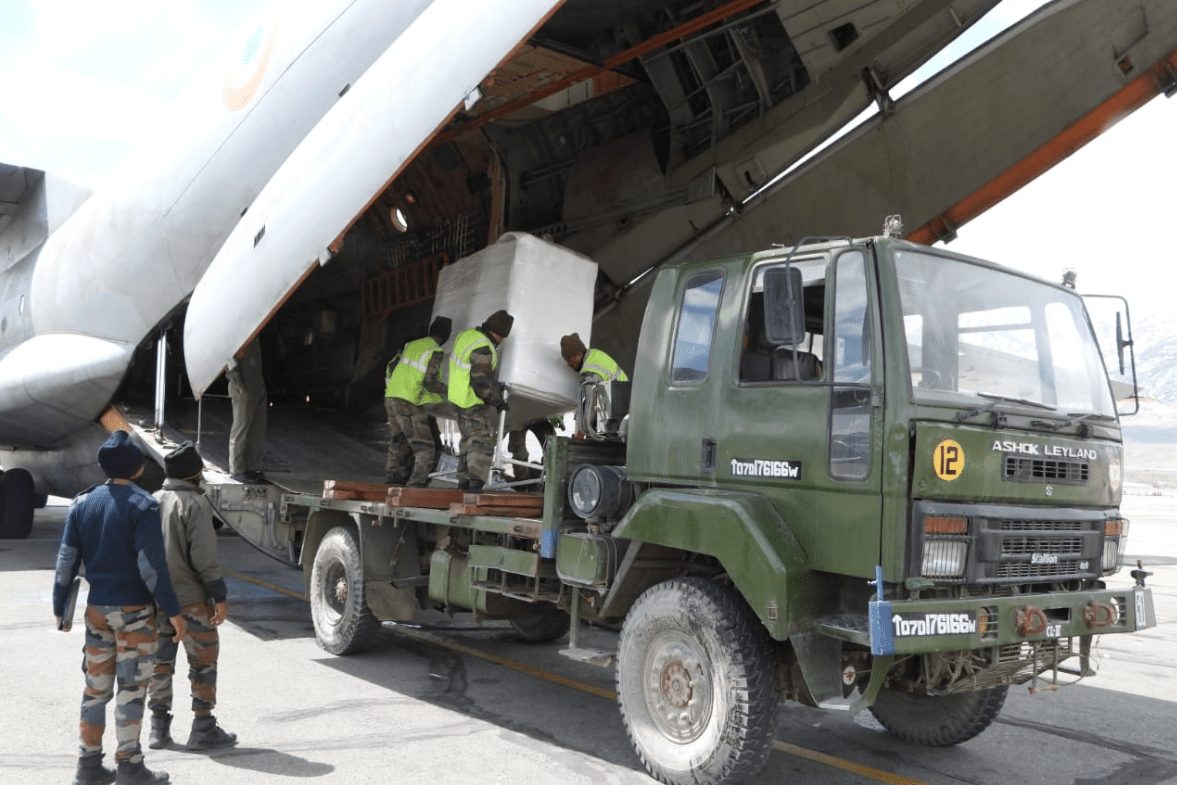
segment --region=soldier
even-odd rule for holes
[[[437,451],[435,436],[437,427],[433,416],[444,404],[447,388],[440,375],[443,358],[441,346],[450,338],[452,323],[448,317],[439,316],[431,323],[427,336],[407,343],[397,358],[390,362],[386,378],[385,405],[391,435],[385,469],[385,483],[406,484],[413,487],[425,487],[436,463]]]
[[[229,467],[231,477],[239,482],[252,483],[266,482],[262,468],[265,444],[268,399],[262,369],[262,357],[259,341],[255,338],[235,356],[226,373],[232,406],[232,420],[229,443]]]
[[[628,382],[629,378],[614,359],[602,350],[587,348],[577,333],[563,336],[560,340],[561,354],[567,365],[573,370],[579,373],[582,381],[590,377],[597,377],[603,381],[610,382],[615,381]]]
[[[110,481],[78,494],[68,511],[56,562],[53,605],[60,629],[67,595],[82,563],[90,586],[85,615],[86,631],[83,666],[86,684],[81,703],[80,752],[74,785],[104,785],[115,781],[129,785],[156,785],[169,781],[166,772],[153,772],[145,767],[139,739],[146,687],[157,646],[153,601],[171,620],[177,642],[185,637],[186,623],[171,582],[162,539],[159,506],[151,495],[133,484],[144,472],[144,456],[125,431],[117,431],[98,449],[98,462]],[[102,765],[102,745],[107,703],[112,699],[117,678],[118,695],[115,708],[117,773]]]
[[[458,475],[460,489],[476,492],[480,491],[489,472],[493,453],[495,437],[494,410],[507,411],[507,404],[495,379],[498,360],[496,348],[509,335],[514,319],[506,310],[497,310],[479,327],[466,329],[456,337],[449,363],[448,400],[456,412],[461,438]]]
[[[547,441],[554,435],[560,418],[544,418],[531,421],[522,427],[509,432],[507,439],[507,448],[514,460],[528,463],[530,456],[526,440],[528,432],[532,433],[537,440],[542,452],[546,447]],[[542,470],[515,465],[514,470],[516,480],[536,480],[542,476]]]
[[[204,463],[193,444],[186,442],[165,456],[166,479],[162,489],[154,494],[160,506],[167,563],[188,632],[183,642],[188,662],[194,720],[186,746],[190,751],[230,747],[237,743],[236,735],[222,730],[212,713],[215,707],[219,637],[217,627],[227,618],[228,608],[226,583],[216,557],[216,540],[211,506],[204,496],[201,485]],[[178,651],[178,644],[170,638],[171,628],[166,619],[157,618],[157,627],[161,640],[148,689],[148,705],[151,711],[151,728],[148,747],[161,750],[171,743],[172,682]]]

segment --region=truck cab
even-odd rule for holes
[[[889,731],[912,742],[942,746],[964,742],[988,726],[1000,709],[1009,686],[1039,680],[1045,672],[1087,676],[1093,635],[1132,631],[1156,624],[1142,570],[1133,588],[1110,591],[1103,579],[1118,571],[1129,523],[1120,516],[1122,440],[1111,383],[1083,301],[1073,290],[975,259],[885,236],[863,240],[839,240],[662,270],[654,285],[638,347],[625,464],[635,501],[606,532],[630,548],[600,607],[616,614],[619,597],[638,597],[626,611],[618,655],[620,699],[636,747],[646,760],[668,750],[666,739],[705,739],[689,709],[675,721],[658,718],[675,704],[674,680],[626,679],[627,671],[662,662],[664,676],[706,661],[718,670],[738,660],[741,674],[770,669],[777,696],[828,708],[871,709]],[[694,645],[644,630],[726,624],[724,602],[756,618],[759,630],[739,640],[744,652],[732,660],[702,635]],[[661,548],[684,550],[713,595],[710,609],[689,577],[676,578],[677,617],[662,573],[627,574],[625,561],[650,563]],[[671,782],[694,777],[668,751],[658,775]],[[753,666],[759,631],[767,638],[774,666]],[[755,725],[752,701],[736,706]],[[740,685],[755,694],[755,677]],[[647,724],[660,732],[632,731]]]

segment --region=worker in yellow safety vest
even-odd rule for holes
[[[390,432],[385,471],[385,483],[425,487],[437,460],[437,429],[435,415],[442,413],[446,386],[440,375],[443,358],[442,346],[450,337],[453,322],[447,317],[439,316],[433,320],[425,337],[406,343],[399,354],[388,363],[385,386],[385,406]]]
[[[495,442],[495,411],[506,411],[507,403],[495,376],[499,361],[497,348],[510,333],[515,318],[505,310],[497,310],[482,325],[465,330],[456,337],[449,362],[448,401],[457,418],[461,437],[458,472],[459,488],[475,492],[480,491],[489,474]]]
[[[602,350],[596,349],[588,349],[577,333],[563,336],[560,341],[561,354],[567,365],[580,374],[582,381],[588,376],[594,376],[603,381],[614,381],[629,382],[629,377],[614,359]]]

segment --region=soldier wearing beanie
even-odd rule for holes
[[[584,427],[582,420],[596,416],[586,411],[588,392],[593,383],[607,385],[609,402],[613,399],[612,381],[629,382],[629,377],[615,360],[602,350],[588,348],[576,332],[561,337],[560,344],[561,354],[568,367],[579,374],[581,398],[577,416],[579,423]],[[610,418],[603,426],[607,431],[616,428],[616,420]]]
[[[204,462],[192,442],[185,442],[167,455],[164,460],[167,479],[155,496],[159,503],[167,562],[188,632],[183,641],[189,667],[193,724],[186,746],[190,750],[216,749],[236,745],[236,735],[222,730],[212,713],[217,701],[217,667],[219,656],[219,636],[217,628],[228,615],[227,592],[223,571],[217,560],[213,512],[201,486]],[[161,642],[148,688],[148,705],[151,711],[150,749],[163,749],[171,743],[170,727],[173,696],[172,684],[179,646],[170,638],[171,626],[167,619],[159,618],[157,622]]]
[[[629,381],[629,377],[611,356],[599,349],[588,349],[577,333],[560,337],[561,355],[569,367],[580,374],[582,382],[591,376],[603,381]]]
[[[57,558],[53,595],[54,612],[61,626],[68,592],[83,563],[90,587],[85,612],[84,668],[86,687],[82,698],[79,755],[75,783],[82,785],[103,785],[114,781],[117,773],[103,766],[102,742],[107,705],[115,695],[116,670],[113,666],[117,654],[117,698],[114,711],[116,725],[118,782],[134,783],[164,783],[169,775],[145,768],[140,742],[140,733],[146,687],[157,646],[155,607],[171,618],[176,641],[183,638],[187,627],[170,577],[162,537],[159,506],[152,496],[134,484],[144,471],[144,456],[126,431],[116,431],[98,450],[97,461],[110,481],[84,491],[74,499],[67,514]]]
[[[480,327],[466,329],[456,337],[450,359],[447,398],[457,417],[461,438],[458,476],[460,488],[476,492],[482,489],[484,481],[489,473],[495,441],[494,418],[496,411],[507,411],[507,403],[494,375],[499,363],[497,348],[509,334],[515,317],[501,309],[489,316]]]
[[[449,318],[439,315],[433,321],[426,336],[405,344],[400,353],[390,361],[386,374],[385,405],[390,432],[390,438],[385,470],[385,482],[392,484],[407,484],[416,487],[425,487],[436,463],[439,436],[435,415],[445,415],[446,383],[440,378],[443,356],[442,345],[449,340],[453,324]]]

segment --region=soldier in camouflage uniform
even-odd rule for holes
[[[262,470],[267,422],[268,400],[262,369],[263,362],[259,339],[255,338],[235,356],[226,373],[232,408],[232,421],[229,440],[229,469],[232,478],[244,483],[265,483],[265,476]]]
[[[479,327],[467,329],[457,336],[450,359],[447,396],[450,404],[455,411],[461,436],[458,477],[459,488],[476,492],[481,490],[490,470],[496,436],[495,412],[507,410],[507,403],[495,378],[498,361],[497,347],[509,335],[514,319],[506,310],[498,310]]]
[[[168,781],[168,774],[146,769],[139,740],[146,688],[157,646],[154,603],[171,618],[177,641],[185,636],[186,624],[173,589],[163,547],[159,508],[155,500],[132,482],[144,473],[144,456],[125,431],[116,431],[98,450],[98,462],[111,481],[78,494],[67,514],[57,557],[53,595],[54,612],[60,626],[72,582],[84,563],[90,588],[85,613],[86,632],[83,667],[86,685],[81,704],[80,749],[75,785],[105,785],[114,781],[131,785],[157,785]],[[118,690],[115,709],[117,773],[102,766],[102,747],[107,703],[113,698],[116,681]]]
[[[231,747],[237,743],[236,735],[222,730],[212,713],[217,701],[218,628],[228,614],[227,591],[223,571],[216,558],[216,537],[211,506],[205,497],[201,486],[204,464],[194,445],[186,442],[164,457],[167,480],[155,496],[160,506],[167,563],[188,630],[183,643],[187,656],[194,720],[186,746],[190,751]],[[153,673],[148,688],[148,705],[152,713],[149,748],[164,749],[171,741],[170,730],[173,695],[172,684],[179,646],[170,638],[171,626],[162,618],[157,620],[160,642]]]
[[[386,378],[385,405],[390,431],[390,438],[384,478],[387,483],[425,487],[437,461],[437,428],[434,415],[443,414],[446,386],[440,377],[443,355],[441,347],[450,337],[452,323],[450,318],[439,316],[431,324],[427,336],[407,343],[390,364]]]

